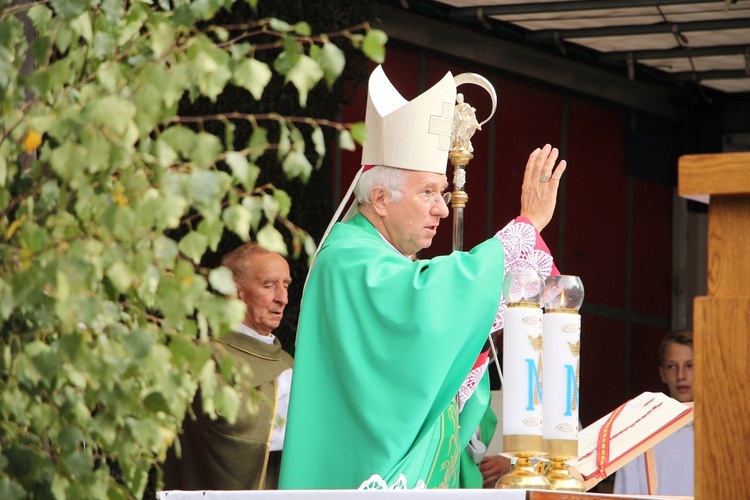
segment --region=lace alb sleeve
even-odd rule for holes
[[[553,258],[545,242],[532,224],[526,218],[518,217],[493,236],[502,242],[505,256],[504,274],[510,270],[523,269],[534,269],[545,278],[550,275],[560,274],[554,264]],[[503,311],[506,299],[502,296],[496,317],[491,329],[491,333],[503,328]]]

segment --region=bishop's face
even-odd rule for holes
[[[659,369],[661,380],[668,386],[671,397],[683,403],[693,401],[693,349],[689,346],[673,342],[667,345],[664,352],[664,360],[663,364]]]
[[[441,174],[407,170],[406,179],[401,199],[395,202],[391,201],[386,206],[387,213],[383,220],[385,235],[388,240],[398,250],[405,255],[415,255],[418,251],[430,246],[435,235],[441,219],[447,217],[449,213],[448,207],[440,196],[447,188],[448,184],[446,175]]]

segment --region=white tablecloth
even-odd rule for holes
[[[298,490],[264,491],[165,491],[157,492],[157,499],[162,500],[239,500],[243,499],[260,500],[355,500],[361,499],[392,500],[402,500],[406,498],[418,500],[434,499],[445,500],[479,500],[483,499],[506,500],[526,500],[526,490],[509,490],[475,489],[453,490],[431,489],[423,490],[393,491],[389,490],[378,491],[338,490]]]
[[[428,490],[375,491],[343,490],[294,490],[272,491],[162,491],[157,493],[157,499],[162,500],[319,500],[402,500],[408,499],[425,500],[429,499],[448,500],[526,500],[529,490],[521,489],[496,490],[492,489],[432,489]],[[693,497],[654,496],[638,495],[610,495],[602,493],[577,493],[555,492],[563,500],[574,494],[576,498],[587,497],[598,500],[611,498],[624,499],[675,500],[693,500]]]

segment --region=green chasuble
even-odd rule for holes
[[[394,250],[362,215],[357,215],[348,222],[336,224],[321,249],[311,271],[302,302],[293,379],[280,482],[281,489],[327,489],[358,488],[376,474],[391,488],[403,476],[397,486],[457,487],[459,456],[480,420],[488,403],[487,391],[478,391],[467,401],[459,417],[455,400],[461,386],[477,359],[498,310],[502,289],[504,258],[502,243],[493,237],[468,252],[456,252],[435,259],[414,261]]]

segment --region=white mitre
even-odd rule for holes
[[[456,95],[456,84],[450,71],[431,88],[411,101],[405,100],[388,79],[380,65],[370,75],[368,87],[368,98],[365,122],[367,133],[367,140],[363,148],[362,165],[384,166],[443,174],[446,172],[453,122],[453,117]]]

